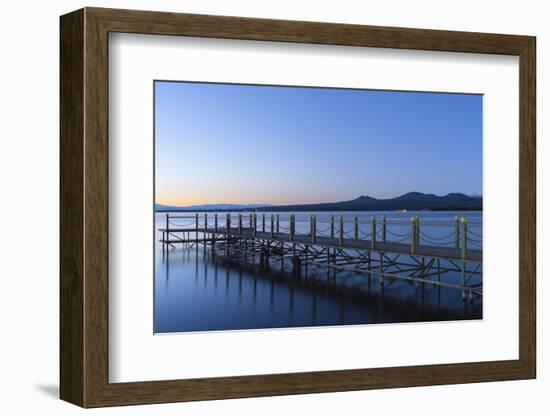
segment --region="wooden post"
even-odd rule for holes
[[[231,227],[231,215],[232,214],[228,213],[226,215],[226,227],[225,246],[225,253],[227,257],[229,254],[229,248],[230,240],[229,236]]]
[[[343,245],[344,237],[344,220],[343,216],[340,216],[340,227],[339,244],[342,248]]]
[[[354,218],[354,239],[357,240],[359,239],[359,224],[358,215],[355,215]]]
[[[375,249],[376,245],[376,220],[375,216],[372,216],[371,221],[371,248],[374,249]]]
[[[420,244],[420,224],[419,217],[417,216],[415,216],[416,234],[416,246],[418,247]]]
[[[276,214],[276,233],[278,236],[279,232],[280,220],[280,215],[278,214]]]
[[[270,228],[271,238],[275,237],[274,236],[274,216],[275,215],[271,214],[270,219]]]
[[[293,214],[291,214],[290,219],[290,233],[291,241],[294,241],[295,239],[295,215]]]
[[[333,238],[334,238],[334,215],[331,215],[330,230],[330,237]]]
[[[416,251],[417,238],[416,235],[417,231],[416,222],[416,217],[412,215],[411,220],[411,254],[415,255]]]
[[[214,231],[212,234],[212,240],[211,245],[212,243],[212,249],[214,249],[215,243],[218,227],[218,215],[216,212],[214,215]]]
[[[195,215],[195,240],[196,240],[195,242],[197,245],[196,247],[198,248],[198,243],[199,239],[198,237],[199,223],[199,215],[197,212]]]
[[[242,233],[242,215],[240,212],[238,215],[238,232],[240,236]]]
[[[265,227],[266,223],[265,218],[265,213],[263,213],[262,216],[262,232],[266,233],[265,232]]]
[[[454,219],[455,221],[455,225],[454,223],[455,231],[455,248],[457,248],[457,250],[460,246],[460,240],[459,221],[459,217],[457,216],[456,215]]]
[[[207,227],[208,221],[208,215],[206,212],[204,215],[204,231],[203,240],[205,248],[206,248],[207,233],[208,225]]]
[[[387,231],[386,233],[387,227],[387,222],[385,214],[382,218],[382,242],[385,243],[386,243],[386,238]]]
[[[463,259],[465,259],[467,254],[467,242],[468,238],[467,237],[467,220],[466,216],[461,218],[462,230],[462,240],[461,255]]]
[[[249,215],[249,229],[251,229],[252,231],[253,227],[253,215],[251,212]]]
[[[163,239],[164,241],[168,241],[169,239],[169,213],[166,213],[166,234],[163,234]],[[167,253],[169,248],[168,243],[163,243],[163,249],[165,249]]]
[[[311,215],[310,223],[311,231],[311,241],[312,243],[316,243],[316,217],[315,215]]]
[[[254,212],[252,219],[253,219],[253,235],[256,236],[257,228],[257,216]]]

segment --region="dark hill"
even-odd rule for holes
[[[409,210],[413,211],[424,210],[442,211],[449,210],[482,210],[482,198],[469,196],[459,193],[452,193],[442,196],[417,192],[410,192],[394,198],[386,199],[378,199],[367,196],[361,196],[353,200],[330,203],[304,204],[263,207],[256,208],[255,211],[382,211]]]

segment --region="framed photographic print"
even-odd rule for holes
[[[61,16],[61,398],[84,407],[92,407],[535,378],[536,372],[535,295],[535,37],[90,8]]]

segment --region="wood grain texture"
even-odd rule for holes
[[[517,55],[528,45],[530,37],[495,34],[387,27],[346,24],[342,24],[265,19],[143,11],[136,11],[94,8],[86,8],[87,15],[93,15],[93,19],[99,22],[105,30],[115,32],[204,37],[321,44],[376,47],[461,52]]]
[[[168,402],[415,386],[534,378],[536,373],[535,289],[535,38],[526,36],[457,32],[213,16],[89,8],[61,17],[61,395],[64,400],[86,407]],[[520,339],[518,360],[317,372],[126,383],[108,383],[108,65],[108,32],[117,32],[342,45],[478,53],[517,55],[520,59],[520,263],[519,277],[520,309]]]
[[[84,163],[83,153],[84,125],[83,105],[84,81],[83,75],[84,63],[84,11],[78,11],[61,19],[60,26],[60,150],[60,231],[60,397],[75,404],[84,405],[83,379],[85,372],[83,357],[84,339],[84,323],[83,306],[84,302],[83,277],[84,234],[83,223],[84,212],[82,208],[84,195],[83,179]]]
[[[533,37],[528,45],[523,49],[520,55],[520,101],[519,105],[520,125],[520,141],[519,145],[520,159],[520,174],[519,187],[520,205],[519,209],[520,213],[519,276],[519,303],[520,307],[519,326],[520,343],[519,348],[520,359],[528,370],[532,378],[536,378],[536,41]]]
[[[102,29],[98,20],[85,9],[85,48],[84,55],[86,64],[84,69],[85,89],[84,97],[85,101],[84,154],[85,163],[84,180],[85,191],[84,202],[84,231],[85,237],[84,278],[85,301],[84,306],[85,320],[84,324],[86,338],[84,356],[86,367],[84,381],[85,407],[96,401],[108,379],[108,222],[109,218],[108,211],[108,32]]]

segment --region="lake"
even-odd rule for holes
[[[343,271],[333,276],[323,266],[308,266],[298,275],[293,271],[289,260],[282,268],[279,261],[262,264],[250,255],[247,260],[226,258],[224,253],[199,244],[191,247],[178,245],[163,256],[160,228],[165,227],[166,213],[155,213],[156,240],[155,244],[154,325],[155,333],[342,325],[415,322],[476,319],[482,319],[482,296],[474,296],[472,301],[463,301],[460,289],[396,279],[385,279],[381,286],[379,276]],[[339,232],[338,223],[342,215],[347,238],[354,233],[354,220],[358,215],[358,238],[367,238],[372,229],[371,218],[375,216],[377,224],[376,234],[380,237],[382,216],[386,216],[387,240],[410,244],[411,216],[418,216],[420,225],[419,245],[451,246],[455,245],[453,224],[456,216],[468,218],[469,248],[482,249],[482,212],[439,212],[423,211],[418,212],[338,212],[296,213],[296,233],[309,233],[311,215],[316,215],[317,231],[320,235],[330,235],[331,217],[335,217],[335,234]],[[169,214],[188,218],[170,218],[171,227],[194,226],[194,213],[187,212]],[[456,282],[459,277],[457,272],[447,272],[440,277],[442,282]],[[289,228],[288,213],[279,212],[281,232]],[[219,226],[225,226],[226,213],[218,213]],[[257,213],[257,227],[261,230],[263,213]],[[232,213],[232,227],[237,227],[238,214]],[[242,214],[243,227],[248,224],[250,214]],[[481,286],[481,276],[472,276],[476,285]],[[270,227],[271,213],[266,213],[266,228]],[[214,214],[208,213],[208,224],[213,225]],[[204,225],[204,213],[199,213],[199,224]]]

